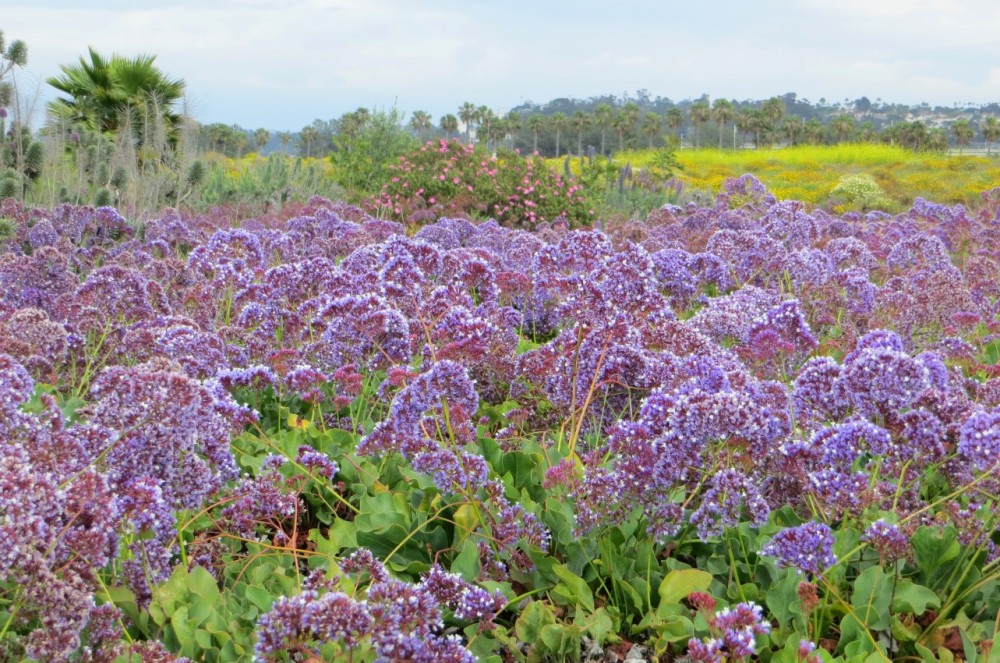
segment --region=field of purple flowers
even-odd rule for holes
[[[640,222],[609,229],[570,229],[555,222],[530,231],[445,217],[418,228],[370,217],[357,208],[323,199],[234,226],[221,212],[188,218],[170,210],[144,223],[127,221],[113,208],[24,209],[9,199],[0,210],[0,660],[75,661],[639,661],[1000,661],[1000,558],[997,513],[1000,477],[1000,189],[986,193],[975,211],[920,201],[906,214],[834,215],[773,197],[754,178],[731,179],[711,207],[664,207]]]

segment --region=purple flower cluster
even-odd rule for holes
[[[688,658],[701,663],[719,663],[729,660],[737,660],[752,656],[756,653],[756,636],[769,634],[772,626],[764,619],[762,607],[752,602],[746,602],[722,609],[709,619],[709,628],[713,636],[701,639],[693,638],[688,643]]]
[[[770,543],[761,550],[761,554],[777,558],[778,567],[793,567],[799,571],[815,576],[821,575],[826,569],[838,562],[833,552],[833,532],[827,524],[810,521],[800,526],[784,529],[773,537]]]
[[[450,661],[471,662],[476,660],[457,636],[442,634],[447,610],[459,621],[478,622],[482,627],[489,628],[494,618],[506,605],[506,599],[498,592],[491,593],[435,565],[419,583],[411,584],[392,578],[386,569],[369,551],[362,549],[341,564],[346,573],[367,574],[369,579],[364,598],[358,599],[342,591],[339,580],[327,581],[323,570],[317,570],[307,581],[307,588],[297,596],[277,598],[270,611],[258,620],[256,654],[263,661],[282,660],[285,653],[306,654],[316,652],[328,643],[337,643],[345,652],[368,646],[379,659],[389,662],[418,661]]]

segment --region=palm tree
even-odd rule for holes
[[[459,120],[454,114],[446,114],[441,117],[439,125],[441,129],[445,134],[446,138],[450,140],[452,136],[458,129]]]
[[[948,150],[948,139],[947,132],[941,128],[934,128],[929,131],[926,143],[926,149],[931,151],[944,152]]]
[[[601,152],[602,156],[606,154],[605,147],[606,131],[612,124],[614,113],[613,109],[608,103],[599,103],[594,110],[594,121],[601,131]]]
[[[620,118],[618,127],[619,133],[619,149],[623,149],[624,135],[631,132],[632,129],[639,120],[641,113],[641,108],[635,101],[630,101],[624,105],[619,114]]]
[[[496,117],[493,111],[484,105],[479,105],[476,110],[477,136],[483,137],[486,142],[487,151],[490,147],[491,127],[491,123],[495,121]]]
[[[61,65],[62,76],[47,79],[48,84],[67,95],[50,102],[49,107],[58,116],[72,122],[80,122],[91,129],[102,132],[117,132],[124,126],[136,126],[141,137],[149,124],[162,121],[167,136],[175,138],[182,119],[171,109],[184,96],[184,80],[169,78],[154,66],[155,56],[143,55],[129,58],[114,54],[107,59],[90,47],[89,61],[81,56],[79,65]]]
[[[901,144],[905,147],[911,147],[915,152],[926,148],[931,136],[926,126],[920,120],[908,123],[902,123],[899,136]]]
[[[830,127],[833,132],[838,143],[842,142],[854,132],[855,126],[854,117],[841,112],[830,121]]]
[[[266,129],[262,128],[258,128],[253,134],[254,143],[257,148],[258,154],[267,145],[270,140],[271,136],[270,132]]]
[[[578,110],[574,114],[571,121],[571,125],[577,133],[578,143],[578,155],[582,157],[582,147],[583,133],[591,124],[592,120],[591,116],[582,110]]]
[[[289,145],[290,145],[292,137],[291,132],[283,131],[278,134],[279,141],[282,147],[282,150],[287,154]]]
[[[458,115],[459,119],[463,122],[466,128],[466,143],[471,144],[471,127],[474,121],[476,120],[478,111],[475,105],[470,102],[464,102],[459,109]]]
[[[514,149],[514,142],[517,135],[521,128],[522,120],[521,115],[514,111],[509,111],[504,118],[504,133],[509,139],[509,145],[510,149]]]
[[[417,110],[412,113],[409,123],[410,128],[417,132],[417,136],[420,141],[423,141],[424,132],[433,126],[433,122],[431,114],[425,111]]]
[[[981,127],[981,132],[986,143],[987,151],[987,155],[991,156],[991,146],[993,142],[1000,138],[1000,123],[995,116],[988,116],[983,119]]]
[[[537,153],[538,149],[538,135],[544,128],[546,123],[545,116],[538,113],[534,113],[527,118],[526,125],[528,129],[532,132],[533,140],[533,153]]]
[[[303,128],[300,132],[301,147],[302,145],[305,149],[305,157],[312,157],[312,144],[317,140],[319,132],[314,126],[310,125]]]
[[[788,139],[790,144],[794,146],[798,144],[799,139],[802,135],[805,127],[802,117],[797,115],[789,115],[784,118],[782,124],[782,131]]]
[[[699,100],[691,105],[689,112],[691,122],[694,128],[695,140],[695,148],[700,147],[700,128],[709,118],[711,114],[709,103],[705,100]]]
[[[807,141],[813,145],[818,145],[823,143],[826,135],[826,130],[823,124],[816,118],[812,118],[806,122],[804,129],[804,133]]]
[[[550,122],[552,127],[555,132],[555,141],[556,158],[560,157],[560,142],[561,132],[568,128],[569,120],[565,114],[561,112],[556,112],[551,117]]]
[[[618,147],[619,151],[624,150],[624,140],[625,134],[631,130],[633,123],[629,115],[627,115],[623,112],[618,112],[612,119],[612,126],[618,135],[619,143]]]
[[[683,113],[678,107],[671,107],[665,114],[665,121],[668,128],[673,131],[679,140],[679,130],[683,127],[685,120]]]
[[[764,102],[761,110],[770,127],[775,127],[779,125],[786,112],[784,101],[778,97],[772,97]]]
[[[871,120],[866,120],[859,125],[859,136],[861,141],[865,143],[873,143],[877,141],[878,136],[878,132],[874,124]]]
[[[712,114],[719,126],[719,148],[722,149],[723,145],[723,131],[726,123],[733,121],[735,117],[735,110],[732,104],[729,100],[722,98],[718,98],[713,102],[712,109]]]
[[[975,136],[975,132],[968,119],[963,118],[955,121],[952,125],[952,132],[956,140],[957,145],[961,154],[964,148],[968,146],[970,142]]]
[[[661,129],[661,118],[657,113],[650,111],[644,117],[642,125],[642,133],[648,138],[648,147],[653,148],[653,141],[659,136]]]

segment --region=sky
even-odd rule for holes
[[[20,93],[35,100],[36,116],[56,93],[44,81],[60,74],[59,65],[76,63],[92,46],[101,54],[152,55],[165,74],[185,81],[191,115],[200,122],[296,131],[316,119],[330,120],[359,107],[430,112],[436,120],[468,101],[503,112],[526,101],[541,103],[560,97],[581,98],[646,90],[652,97],[760,99],[795,91],[800,99],[836,101],[866,97],[894,103],[945,105],[1000,102],[1000,3],[995,0],[754,0],[705,2],[666,0],[506,0],[502,2],[458,0],[4,0],[0,24],[7,40],[24,39],[29,49],[29,65],[17,74]]]

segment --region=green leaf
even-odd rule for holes
[[[893,612],[919,616],[929,609],[936,610],[940,608],[940,599],[933,591],[926,587],[914,583],[908,580],[902,580],[897,582],[892,603]]]
[[[597,608],[586,620],[585,627],[587,631],[596,642],[600,644],[605,642],[609,633],[614,629],[614,622],[604,608]]]
[[[660,639],[666,642],[679,642],[687,640],[694,636],[694,626],[690,619],[681,615],[671,615],[661,620],[653,622],[653,629],[657,632]]]
[[[852,657],[872,654],[877,652],[875,631],[888,629],[891,624],[889,609],[891,597],[891,580],[879,565],[865,569],[855,580],[851,600],[851,610],[844,615],[841,621],[841,631],[839,644],[844,647],[845,656]]]
[[[267,590],[262,587],[247,585],[245,592],[246,598],[258,608],[262,613],[270,610],[274,600],[274,598]]]
[[[930,650],[923,646],[918,643],[915,643],[915,648],[920,656],[921,660],[925,663],[939,663],[937,658]]]
[[[539,601],[531,601],[519,616],[515,624],[515,633],[520,641],[530,644],[537,644],[540,640],[540,633],[543,627],[556,623],[556,617],[550,605]]]
[[[891,578],[885,574],[881,566],[873,566],[862,572],[855,581],[851,601],[854,607],[858,618],[862,620],[862,625],[873,631],[886,629],[890,626],[889,613],[889,607],[891,596]]]
[[[183,654],[188,657],[195,657],[194,642],[194,632],[188,619],[188,611],[186,606],[181,606],[170,616],[170,622]]]
[[[923,574],[925,582],[929,580],[934,571],[939,571],[942,566],[957,557],[961,551],[961,547],[957,540],[957,531],[952,527],[943,527],[922,526],[916,530],[911,538],[916,564]]]
[[[922,632],[920,626],[914,623],[907,624],[894,616],[891,627],[891,632],[894,638],[900,642],[915,642]]]
[[[711,583],[712,575],[708,572],[696,569],[686,569],[682,570],[673,570],[669,572],[660,584],[658,592],[660,599],[660,606],[675,605],[695,591],[705,591]]]
[[[475,581],[479,576],[481,567],[477,545],[473,539],[467,538],[463,544],[460,552],[455,558],[451,566],[451,572],[460,574],[466,581]]]
[[[592,592],[586,582],[562,564],[553,565],[553,571],[560,581],[553,589],[552,593],[563,600],[565,605],[580,605],[588,612],[594,612],[594,604]]]
[[[784,628],[790,625],[793,619],[799,618],[802,626],[805,626],[805,617],[798,594],[798,587],[801,577],[789,568],[782,579],[771,587],[766,594],[765,602],[771,615],[778,621],[779,627]]]

